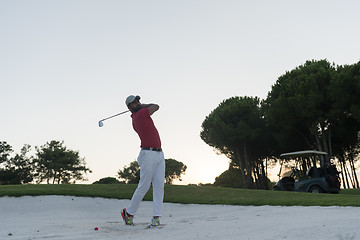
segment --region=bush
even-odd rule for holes
[[[213,185],[216,186],[222,187],[239,188],[245,188],[243,181],[242,175],[240,169],[230,168],[221,174],[220,176],[216,177],[215,181]]]
[[[94,184],[118,184],[123,183],[119,181],[115,178],[111,177],[105,177],[107,178],[103,178],[93,183]]]

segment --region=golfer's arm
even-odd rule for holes
[[[150,115],[151,115],[159,109],[159,105],[155,104],[142,104],[143,109],[144,108],[148,108],[149,110]]]

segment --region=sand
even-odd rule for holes
[[[150,222],[152,211],[152,202],[143,202],[134,220],[135,226],[125,226],[120,215],[121,209],[129,205],[129,200],[124,200],[62,196],[40,196],[36,197],[27,196],[18,198],[10,197],[0,197],[0,240],[57,239],[79,240],[84,239],[120,239],[153,240],[166,239],[176,240],[193,239],[259,239],[263,240],[270,239],[288,239],[295,240],[314,239],[319,240],[344,239],[360,239],[360,208],[352,207],[292,207],[270,206],[239,206],[217,205],[189,205],[166,203],[164,205],[160,228],[146,229],[146,225]]]

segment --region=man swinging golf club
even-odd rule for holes
[[[140,180],[137,188],[132,197],[130,205],[128,208],[124,208],[121,213],[123,219],[126,225],[133,225],[133,219],[143,198],[149,189],[151,184],[153,185],[153,217],[149,226],[150,227],[160,226],[159,216],[160,218],[163,203],[164,191],[165,167],[165,162],[164,155],[161,148],[161,142],[159,134],[150,116],[160,108],[157,104],[142,104],[139,101],[141,97],[132,95],[127,97],[125,102],[128,108],[132,113],[131,117],[133,127],[139,136],[141,141],[141,149],[137,160],[140,167]]]

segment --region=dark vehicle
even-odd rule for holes
[[[324,164],[324,157],[328,153],[317,151],[310,150],[306,151],[302,151],[281,154],[282,159],[280,168],[279,177],[281,176],[281,172],[285,158],[297,159],[296,163],[303,169],[300,170],[293,167],[289,174],[284,176],[278,181],[274,187],[274,190],[287,191],[305,192],[318,193],[339,193],[340,189],[340,182],[339,173],[337,170],[335,165],[328,164]],[[320,162],[320,167],[317,167],[317,162]]]

